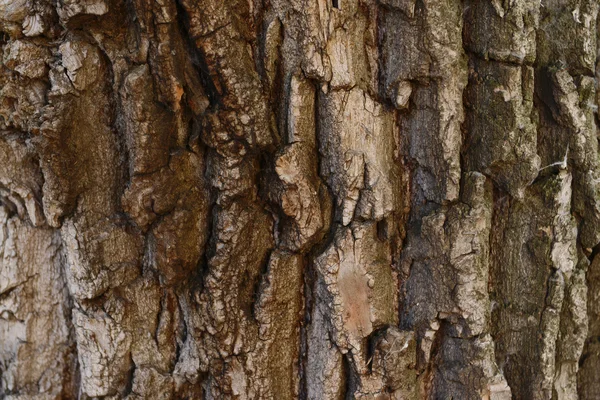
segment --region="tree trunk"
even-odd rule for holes
[[[0,0],[0,398],[13,399],[583,399],[600,399],[600,204],[596,80],[598,3],[594,0],[221,0]]]

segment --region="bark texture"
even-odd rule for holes
[[[598,149],[598,2],[592,0],[73,0],[0,0],[0,399],[387,399],[600,400],[600,169]]]

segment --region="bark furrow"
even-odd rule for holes
[[[600,166],[598,150],[598,3],[594,0],[202,0],[0,0],[0,399],[539,399],[600,399]]]

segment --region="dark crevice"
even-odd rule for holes
[[[369,373],[372,373],[373,364],[373,360],[378,343],[381,341],[389,327],[390,326],[384,326],[372,332],[367,338],[368,344],[366,347],[367,350],[366,353],[367,366]]]
[[[189,34],[190,24],[189,22],[190,18],[187,12],[179,0],[175,2],[177,10],[178,25],[181,31],[181,35],[188,54],[189,55],[193,66],[197,72],[210,104],[209,109],[215,109],[220,107],[222,103],[221,102],[222,94],[220,94],[215,84],[209,71],[209,68],[203,53],[196,45]]]
[[[342,397],[346,400],[352,400],[355,398],[354,394],[358,386],[358,383],[355,378],[356,374],[353,367],[351,359],[352,356],[351,351],[342,356],[342,365],[343,377],[344,389]]]
[[[536,68],[535,73],[534,86],[534,104],[537,110],[543,114],[547,120],[553,121],[558,124],[561,124],[555,120],[553,116],[559,114],[559,106],[556,102],[554,94],[553,73],[558,68]]]
[[[8,33],[1,31],[0,32],[0,46],[4,46],[6,44],[10,41],[10,37]]]
[[[311,322],[311,315],[315,304],[313,290],[316,280],[314,269],[311,259],[307,257],[303,257],[304,269],[303,267],[304,301],[304,317],[301,322],[300,331],[300,352],[298,361],[299,363],[299,399],[308,399],[306,368],[308,360],[308,326]]]
[[[427,382],[425,389],[424,397],[429,398],[433,395],[432,389],[434,389],[431,384],[433,381],[435,372],[437,368],[436,358],[437,358],[442,348],[444,338],[446,334],[448,322],[443,320],[442,319],[440,328],[435,332],[430,352],[429,362],[425,364],[424,352],[418,350],[417,359],[418,369],[424,368],[423,372],[424,376],[424,382]],[[417,349],[421,349],[421,342],[423,339],[421,338],[418,343]]]
[[[598,253],[600,253],[600,243],[593,248],[591,252],[587,257],[590,263],[593,262],[593,261]]]
[[[186,316],[183,309],[179,295],[176,295],[175,305],[177,309],[179,316],[179,326],[176,327],[175,332],[175,349],[174,364],[172,367],[171,373],[173,372],[176,364],[180,361],[182,354],[183,348],[187,339],[188,334],[191,334],[188,329],[186,320]]]
[[[131,352],[129,356],[130,360],[130,368],[128,371],[126,378],[126,382],[125,387],[123,391],[123,398],[125,398],[129,395],[133,393],[134,374],[135,372],[136,366],[134,361],[131,354]]]

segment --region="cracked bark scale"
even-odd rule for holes
[[[253,0],[0,0],[0,399],[539,399],[592,400],[600,397],[600,168],[598,159],[597,30],[598,3],[592,0]]]

